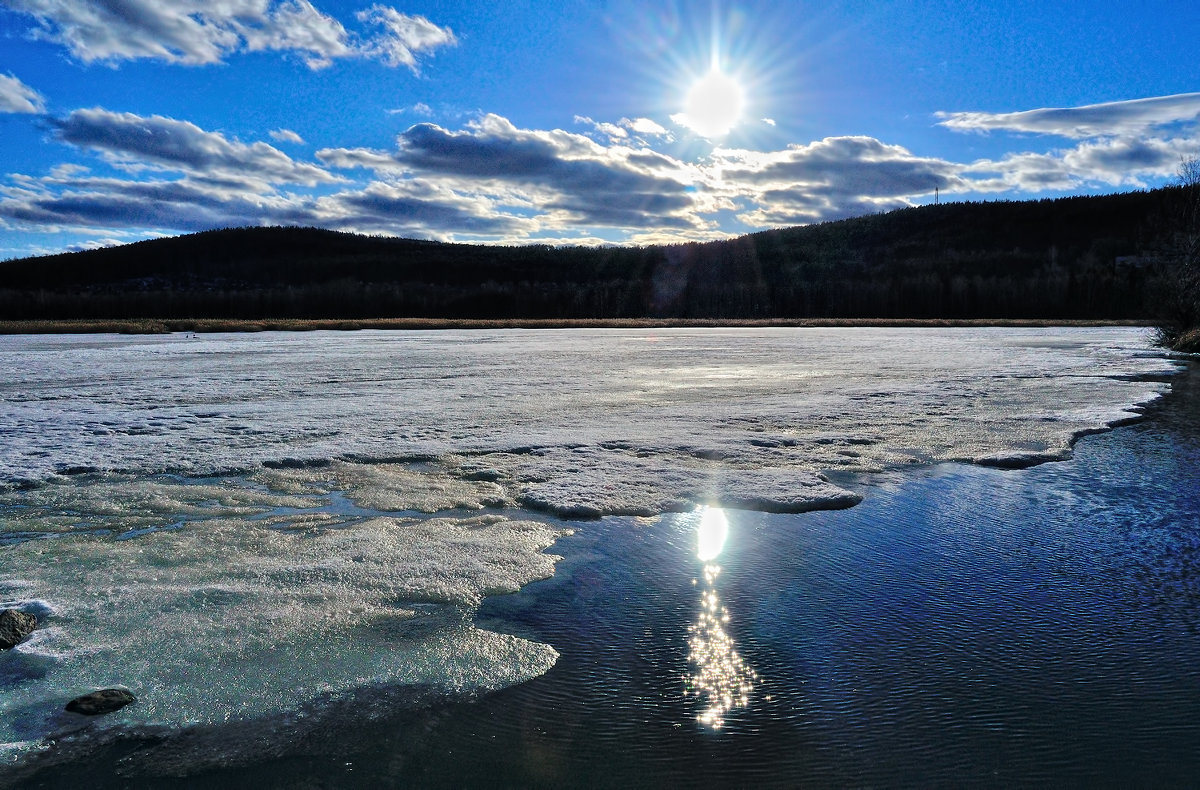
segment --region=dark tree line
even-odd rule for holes
[[[727,241],[651,247],[499,247],[368,237],[309,228],[226,229],[105,249],[0,262],[0,319],[131,318],[362,318],[403,317],[462,318],[975,318],[1132,319],[1153,317],[1165,284],[1164,236],[1191,193],[1180,187],[1145,192],[1036,201],[942,204],[816,225],[763,232]]]
[[[1185,351],[1200,352],[1200,158],[1192,157],[1181,162],[1177,190],[1179,197],[1165,218],[1159,237],[1158,254],[1161,260],[1162,274],[1157,280],[1152,297],[1157,309],[1159,344]]]

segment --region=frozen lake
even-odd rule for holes
[[[153,777],[288,756],[289,743],[311,750],[322,733],[501,690],[502,700],[535,678],[569,677],[587,643],[579,622],[622,632],[607,598],[614,586],[633,596],[643,583],[649,611],[679,598],[698,610],[687,618],[639,619],[655,637],[639,654],[676,656],[681,672],[634,715],[694,734],[756,737],[756,712],[782,674],[819,685],[841,683],[828,645],[798,633],[785,670],[764,671],[779,656],[738,648],[723,584],[738,585],[736,555],[722,557],[722,537],[754,525],[778,562],[755,567],[770,576],[762,601],[742,583],[734,597],[740,607],[766,607],[780,623],[813,606],[783,594],[797,559],[839,542],[819,537],[829,508],[867,514],[882,480],[918,478],[936,462],[957,461],[1006,468],[1068,458],[1077,437],[1135,417],[1164,393],[1177,365],[1149,349],[1144,329],[758,329],[385,332],[138,337],[0,337],[0,432],[0,604],[34,612],[43,624],[31,639],[0,657],[0,776],[135,741],[168,740],[129,770]],[[66,698],[112,684],[133,689],[140,702],[94,722],[60,712]],[[932,487],[903,506],[955,510],[989,498],[987,485]],[[531,590],[585,585],[614,573],[592,609],[544,603]],[[995,574],[947,552],[931,572]],[[831,571],[882,584],[886,562],[873,574],[852,557]],[[879,701],[847,702],[835,694],[817,716],[833,716],[845,704],[860,718]],[[885,543],[893,533],[848,522],[844,530]],[[531,624],[525,608],[558,616],[554,624]],[[603,696],[585,680],[554,685]],[[698,566],[694,540],[699,528],[709,543]],[[974,469],[1002,481],[1029,473]],[[688,594],[661,588],[666,579],[684,580]],[[628,554],[641,543],[661,564]],[[1070,495],[1087,499],[1084,479]]]

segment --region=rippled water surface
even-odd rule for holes
[[[701,514],[668,515],[654,520],[609,519],[584,526],[554,548],[565,556],[555,577],[484,605],[482,619],[558,646],[563,655],[547,675],[479,701],[400,718],[388,730],[349,735],[339,759],[271,765],[292,777],[315,773],[336,782],[408,782],[431,786],[494,785],[700,786],[1191,786],[1200,776],[1200,556],[1200,394],[1194,376],[1148,421],[1082,440],[1072,461],[1014,471],[945,464],[912,474],[876,476],[860,483],[865,502],[847,511],[791,515],[728,511],[729,533],[720,556],[706,563],[697,558]],[[754,676],[748,702],[731,706],[718,730],[710,725],[711,696],[696,692],[697,659],[689,643],[709,611],[707,595],[717,595],[736,662],[724,662],[738,681]],[[722,571],[709,582],[704,572],[716,562]]]
[[[765,330],[587,333],[370,333],[189,339],[4,339],[0,352],[15,373],[0,384],[7,454],[0,489],[0,602],[37,613],[43,625],[30,641],[0,656],[0,786],[643,786],[660,785],[889,786],[1054,784],[1181,785],[1200,777],[1192,746],[1200,735],[1200,609],[1200,399],[1192,376],[1150,351],[1138,330]],[[64,698],[99,685],[128,685],[139,703],[94,722],[60,713]],[[1071,460],[1023,469],[999,468],[1070,457],[1073,439],[1136,415],[1148,403],[1149,419],[1080,440]]]

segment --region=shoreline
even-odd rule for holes
[[[1047,319],[998,319],[803,318],[749,319],[616,318],[606,319],[468,319],[434,318],[322,319],[147,319],[82,319],[0,320],[0,335],[65,334],[127,334],[224,333],[391,330],[582,329],[747,328],[780,327],[811,328],[865,327],[932,328],[1012,327],[1017,328],[1133,326],[1151,328],[1155,322],[1148,320]]]

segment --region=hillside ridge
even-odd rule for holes
[[[152,318],[302,318],[317,319],[415,317],[487,319],[722,318],[899,318],[1140,319],[1150,314],[1156,286],[1155,246],[1180,191],[1169,187],[1151,191],[1026,201],[944,203],[804,226],[762,231],[727,240],[640,247],[498,246],[367,236],[317,228],[279,227],[221,229],[100,249],[0,262],[0,320]]]

